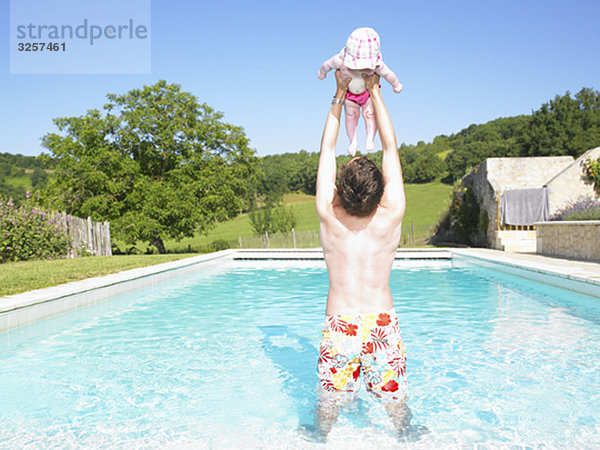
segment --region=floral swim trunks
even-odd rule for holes
[[[359,387],[359,377],[362,370],[367,390],[381,398],[398,401],[406,401],[408,392],[407,385],[405,348],[401,336],[394,308],[380,313],[366,313],[355,315],[327,315],[325,321],[320,347],[318,367],[319,379],[323,390],[333,392],[355,392]]]

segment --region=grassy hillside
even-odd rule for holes
[[[32,186],[31,177],[29,174],[25,174],[20,176],[4,177],[5,183],[16,188],[21,187],[27,190],[32,190]]]
[[[437,223],[440,216],[447,208],[449,204],[452,187],[443,183],[436,182],[424,184],[407,184],[405,188],[407,200],[407,208],[404,223],[405,234],[410,233],[411,227],[414,223],[415,235],[424,236]],[[234,219],[219,224],[206,236],[196,236],[192,238],[187,238],[178,243],[174,241],[166,241],[165,245],[168,251],[182,251],[189,248],[193,250],[208,245],[217,240],[233,241],[240,237],[249,237],[255,234],[251,227],[248,214],[243,214]],[[297,219],[296,231],[318,231],[318,219],[314,204],[314,197],[302,194],[289,194],[284,197],[284,203],[293,209]],[[138,248],[145,249],[145,244]]]

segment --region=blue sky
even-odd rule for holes
[[[529,0],[330,2],[308,0],[303,2],[257,1],[151,0],[151,74],[140,75],[10,75],[9,2],[4,0],[0,11],[3,57],[0,61],[0,151],[33,155],[41,153],[40,137],[56,130],[51,118],[82,115],[89,109],[103,107],[107,93],[122,93],[163,79],[177,84],[223,114],[225,121],[243,127],[258,155],[308,150],[318,151],[323,125],[335,87],[331,74],[323,82],[315,76],[322,62],[342,48],[350,32],[361,25],[375,28],[380,36],[383,59],[404,85],[404,91],[396,95],[384,80],[381,87],[400,143],[414,144],[421,140],[428,142],[440,134],[452,134],[473,123],[483,123],[496,118],[530,113],[555,96],[589,87],[600,91],[600,1],[579,1]],[[342,129],[337,152],[344,153],[348,141]],[[364,147],[364,123],[359,123],[359,151]]]

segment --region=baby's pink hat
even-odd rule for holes
[[[344,66],[354,70],[367,69],[374,70],[381,59],[380,50],[380,42],[379,37],[375,30],[367,27],[355,29],[350,35],[345,46]]]

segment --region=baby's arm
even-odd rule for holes
[[[399,93],[403,90],[403,85],[399,81],[397,77],[393,71],[382,61],[375,70],[376,73],[382,77],[392,85],[394,92]]]
[[[331,70],[335,70],[339,69],[342,64],[344,60],[342,55],[343,54],[339,53],[324,62],[319,71],[318,74],[319,79],[325,79],[327,73]]]

